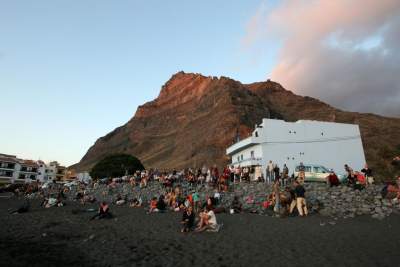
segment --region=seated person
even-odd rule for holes
[[[91,218],[91,220],[98,219],[108,218],[112,218],[112,214],[110,213],[108,204],[104,201],[102,203],[101,201],[98,211],[98,213]]]
[[[122,205],[126,203],[124,202],[126,202],[124,198],[122,198],[122,197],[119,193],[118,195],[115,202],[117,206],[118,205]]]
[[[218,228],[217,220],[215,214],[212,209],[211,209],[208,207],[206,207],[205,211],[201,213],[200,214],[200,221],[197,228],[196,229],[197,232],[202,232],[206,230],[217,230]]]
[[[396,183],[392,184],[390,184],[384,187],[384,190],[385,192],[383,196],[385,198],[395,200],[399,200],[400,198],[400,176],[395,180],[397,180]]]
[[[270,195],[266,195],[266,197],[265,199],[262,203],[262,207],[265,209],[269,209],[271,207],[272,203],[272,194]]]
[[[366,179],[363,173],[359,172],[355,172],[355,180],[354,189],[361,190],[365,188],[366,184]]]
[[[218,205],[220,203],[221,199],[221,195],[219,191],[217,190],[215,190],[213,200],[214,205]]]
[[[94,196],[90,195],[84,195],[84,197],[82,199],[81,203],[84,204],[88,202],[90,203],[94,203],[96,200],[96,198]]]
[[[197,212],[199,207],[200,207],[201,203],[200,205],[200,197],[198,193],[197,192],[193,192],[192,196],[194,208],[194,212]]]
[[[58,200],[56,198],[50,197],[46,200],[45,199],[44,206],[45,208],[49,208],[55,206],[59,205],[58,204]]]
[[[331,186],[329,187],[338,186],[340,184],[339,180],[337,176],[334,172],[332,169],[328,177],[327,178],[327,183]]]
[[[141,207],[142,203],[142,202],[141,198],[137,199],[138,198],[134,198],[131,203],[130,206],[131,207]]]
[[[10,211],[10,214],[18,214],[25,213],[29,211],[30,205],[28,200],[25,200],[24,204],[16,210]]]
[[[190,232],[194,224],[194,222],[195,216],[193,212],[193,208],[190,206],[184,211],[181,223],[183,224],[183,228],[181,230],[182,234],[184,232]]]
[[[149,213],[156,212],[158,212],[157,205],[158,201],[157,203],[157,198],[155,197],[153,197],[150,203],[150,206]]]
[[[166,209],[166,204],[164,200],[164,195],[161,195],[159,198],[156,206],[158,211],[160,212],[164,212]]]
[[[239,197],[237,196],[235,196],[231,204],[231,209],[233,212],[234,213],[240,213],[242,210],[242,205],[239,200]]]
[[[214,210],[215,200],[213,197],[208,197],[206,201],[203,205],[203,208],[207,208],[211,210]]]

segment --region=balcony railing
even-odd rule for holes
[[[245,159],[233,162],[231,163],[234,164],[239,164],[248,163],[246,162],[252,163],[249,165],[256,165],[260,164],[261,166],[262,162],[262,158],[260,157],[251,157],[249,158],[245,158]]]

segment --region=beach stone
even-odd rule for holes
[[[376,213],[372,215],[372,218],[380,220],[383,220],[385,217],[385,215]]]
[[[381,209],[383,208],[377,207],[374,209],[376,213],[382,213],[383,210]]]
[[[328,208],[325,208],[319,211],[319,213],[323,216],[327,216],[325,217],[332,216],[332,209]]]

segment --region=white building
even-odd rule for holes
[[[227,148],[226,152],[232,159],[232,165],[241,167],[248,166],[262,166],[264,178],[267,164],[271,159],[275,163],[282,169],[283,164],[287,165],[289,169],[289,174],[293,173],[296,166],[301,162],[305,164],[317,164],[333,169],[338,173],[344,173],[344,164],[347,164],[355,170],[359,170],[363,168],[365,164],[365,157],[362,142],[358,125],[338,123],[303,120],[295,122],[286,122],[282,120],[267,119],[263,119],[261,125],[257,126],[251,136],[238,142]]]
[[[19,162],[16,156],[3,154],[0,154],[0,183],[8,183],[17,179],[18,179],[19,173],[18,171],[20,167],[19,166]]]
[[[60,165],[58,162],[54,161],[47,164],[40,160],[37,161],[20,159],[13,155],[0,154],[0,183],[23,183],[32,181],[37,180],[43,182],[54,180],[63,180],[64,176],[66,172],[66,167]]]
[[[26,160],[18,159],[15,155],[0,154],[0,183],[12,183],[16,182],[18,183],[22,183],[37,179],[39,165],[34,161],[30,160]]]
[[[58,181],[63,180],[64,177],[66,172],[66,167],[60,165],[57,161],[53,161],[46,164],[42,161],[38,161],[39,167],[39,171],[38,180],[42,182],[50,181],[54,181],[54,180]]]

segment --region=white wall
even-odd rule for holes
[[[306,164],[317,164],[322,165],[328,168],[332,168],[339,173],[344,173],[343,164],[349,164],[354,170],[361,170],[365,163],[365,157],[358,125],[325,122],[311,121],[286,122],[281,120],[264,119],[261,125],[264,127],[255,129],[253,135],[253,139],[260,143],[237,152],[233,156],[233,162],[236,162],[237,155],[243,154],[244,159],[250,157],[250,151],[255,150],[257,158],[260,154],[263,158],[262,164],[264,175],[267,163],[271,160],[282,168],[283,164],[287,164],[290,175],[294,170],[295,166],[302,162]],[[259,136],[257,139],[254,136],[256,130]]]
[[[262,153],[262,146],[260,145],[254,145],[252,146],[242,150],[237,153],[233,154],[232,158],[232,162],[234,163],[237,163],[237,157],[241,157],[241,155],[243,155],[243,159],[246,160],[251,158],[251,151],[254,151],[254,158],[262,158],[263,154]],[[234,164],[236,165],[238,164]],[[240,163],[239,164],[240,166]]]

